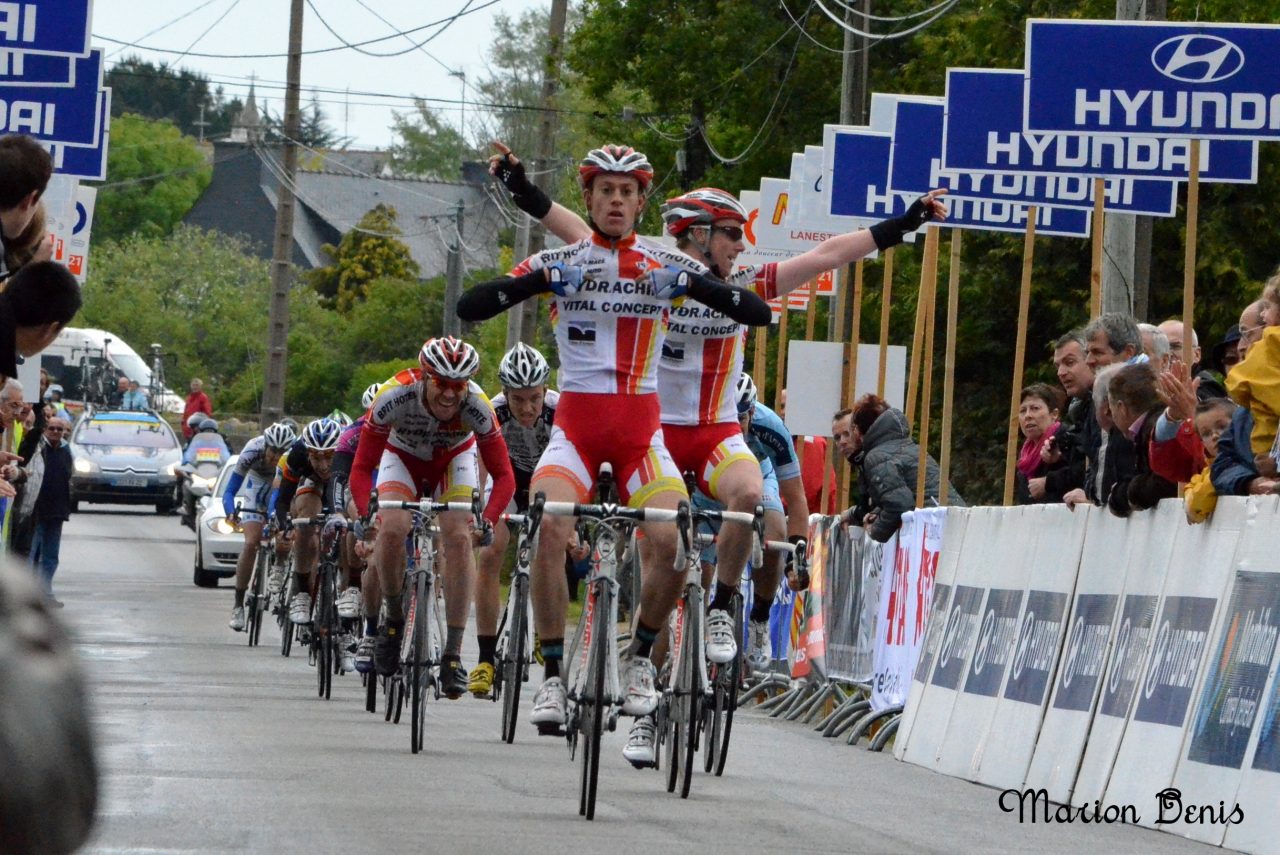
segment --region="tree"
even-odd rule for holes
[[[398,139],[390,146],[391,166],[398,174],[440,180],[455,181],[459,178],[462,161],[478,159],[480,153],[470,146],[459,131],[440,119],[436,111],[424,101],[417,99],[412,113],[393,112],[394,120],[392,129]]]
[[[297,142],[306,148],[317,149],[345,148],[351,138],[340,135],[330,123],[319,102],[317,95],[313,93],[309,106],[300,109],[300,123]],[[266,111],[265,120],[266,124],[265,135],[268,141],[279,143],[285,140],[283,116]]]
[[[94,230],[95,247],[105,240],[121,239],[135,233],[150,235],[166,235],[190,209],[209,183],[212,171],[193,139],[184,135],[168,120],[155,121],[134,115],[125,115],[113,120],[106,181],[99,189]]]
[[[204,129],[204,136],[225,134],[242,108],[240,98],[226,100],[221,87],[211,92],[208,77],[186,68],[176,70],[165,64],[155,65],[136,56],[129,56],[114,65],[104,73],[104,85],[112,88],[112,117],[119,117],[131,113],[158,120],[163,119],[174,123],[184,134],[200,137],[200,126],[195,124],[202,119],[209,124]],[[113,125],[113,145],[118,144]]]
[[[365,297],[365,288],[371,282],[380,278],[413,279],[419,274],[419,265],[413,259],[408,247],[395,237],[402,234],[397,222],[397,214],[393,207],[380,204],[364,215],[356,227],[345,234],[337,247],[327,244],[322,247],[333,263],[329,266],[305,272],[302,276],[327,304],[346,314]]]

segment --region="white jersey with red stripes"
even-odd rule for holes
[[[646,271],[669,265],[703,274],[708,269],[683,254],[636,235],[612,242],[595,233],[590,238],[529,257],[512,271],[513,276],[523,275],[557,262],[584,268],[585,278],[580,290],[570,297],[551,296],[550,316],[556,336],[560,362],[559,385],[561,392],[629,394],[651,394],[658,391],[657,363],[667,331],[672,301],[656,297],[649,288],[639,286],[635,280]]]
[[[747,327],[691,299],[672,311],[668,335],[663,345],[659,368],[659,388],[662,423],[674,425],[704,425],[737,421],[736,400],[736,384],[743,367]],[[731,284],[751,290],[767,301],[776,297],[776,263],[743,267],[726,280]]]

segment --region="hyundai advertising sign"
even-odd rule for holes
[[[14,133],[27,134],[40,141],[95,146],[99,143],[104,116],[99,112],[103,63],[102,50],[93,50],[89,56],[75,60],[75,85],[69,88],[33,87],[22,85],[0,85],[0,133]]]
[[[13,85],[57,87],[69,87],[75,84],[75,63],[72,57],[37,54],[28,54],[19,52],[0,50],[0,85]]]
[[[1139,687],[1138,703],[1134,716],[1135,720],[1178,727],[1183,726],[1204,655],[1209,646],[1209,632],[1217,602],[1214,598],[1175,596],[1165,598],[1160,619],[1156,623],[1150,656]]]
[[[924,192],[943,185],[949,189],[949,203],[959,199],[990,199],[998,201],[1093,210],[1093,183],[1091,179],[1074,176],[1004,176],[980,173],[960,173],[941,169],[946,108],[942,101],[928,102],[902,100],[898,102],[894,127],[894,144],[890,167],[890,185],[895,190]],[[1105,194],[1104,207],[1110,211],[1158,216],[1174,216],[1177,186],[1174,181],[1136,181],[1127,179],[1112,183]]]
[[[1172,136],[1211,139],[1280,140],[1280,27],[1269,25],[1040,20],[1027,20],[1027,72],[1025,129],[1066,133]]]
[[[1028,174],[1044,176],[1119,177],[1186,180],[1190,172],[1190,140],[1178,138],[1110,135],[1077,136],[1061,133],[1024,131],[1024,102],[1025,76],[1022,70],[948,69],[945,100],[947,113],[943,138],[943,168],[948,170]],[[1258,143],[1244,140],[1218,140],[1200,144],[1200,181],[1224,183],[1256,183]],[[1116,182],[1108,182],[1108,198],[1116,192]]]
[[[1077,598],[1071,625],[1057,677],[1057,688],[1053,704],[1055,708],[1087,712],[1091,707],[1099,684],[1104,677],[1118,597],[1114,595],[1096,594],[1079,594]]]
[[[0,2],[0,50],[10,50],[36,54],[51,54],[67,56],[85,56],[89,51],[89,41],[92,16],[92,0],[21,0],[21,2]]]

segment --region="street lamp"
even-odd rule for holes
[[[466,132],[465,125],[466,89],[466,72],[463,70],[454,70],[449,72],[449,76],[459,78],[461,82],[462,93],[461,96],[461,109],[460,130],[465,153],[466,140],[465,137]]]

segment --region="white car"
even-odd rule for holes
[[[202,587],[216,587],[220,579],[234,576],[237,562],[242,550],[244,539],[242,531],[226,521],[222,500],[223,494],[239,456],[232,455],[220,472],[210,498],[201,500],[204,505],[198,511],[193,581],[195,585]]]

